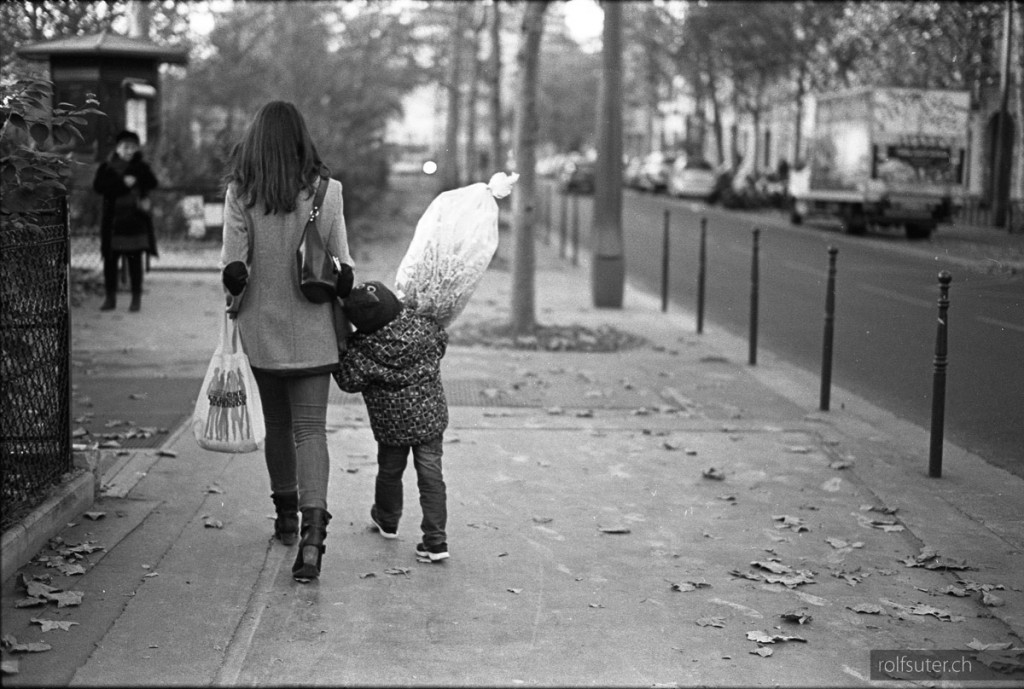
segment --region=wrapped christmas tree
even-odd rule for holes
[[[442,327],[448,327],[466,306],[493,257],[498,245],[498,208],[496,200],[508,196],[519,174],[495,173],[487,184],[478,183],[441,193],[429,205],[419,220],[408,250],[398,268],[395,284],[397,294],[407,306],[416,312],[436,318]]]

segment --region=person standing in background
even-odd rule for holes
[[[158,181],[149,165],[143,160],[138,134],[125,129],[116,135],[114,152],[98,167],[93,184],[93,189],[103,197],[101,220],[101,252],[103,259],[105,298],[100,310],[108,311],[116,308],[116,299],[119,262],[123,255],[127,263],[132,293],[130,311],[138,312],[141,307],[143,274],[142,253],[157,254],[150,208],[149,192],[158,187]]]

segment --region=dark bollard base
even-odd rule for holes
[[[593,305],[598,308],[622,308],[623,301],[625,270],[625,262],[624,257],[613,257],[594,255],[592,259],[592,283]]]

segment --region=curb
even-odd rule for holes
[[[59,486],[56,493],[45,501],[17,524],[3,533],[0,557],[0,580],[4,583],[35,556],[45,543],[66,527],[68,521],[89,508],[95,499],[95,476],[91,471],[83,470],[70,481]]]
[[[159,457],[143,455],[143,462],[137,461],[141,453],[134,452],[124,458],[106,457],[114,453],[97,450],[90,452],[75,452],[75,464],[79,472],[73,479],[58,486],[55,493],[19,522],[3,533],[0,551],[0,583],[4,584],[39,552],[47,542],[65,528],[68,523],[90,508],[98,497],[108,495],[103,486],[117,479],[120,490],[109,495],[115,497],[124,497]],[[191,419],[187,418],[178,428],[169,434],[167,440],[157,450],[170,446],[190,425]]]

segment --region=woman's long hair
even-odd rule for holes
[[[225,178],[226,184],[235,184],[237,197],[250,209],[261,202],[267,214],[287,213],[295,210],[299,192],[314,193],[319,177],[329,175],[315,148],[302,115],[293,104],[282,101],[271,101],[261,108],[240,143],[233,149],[228,171]]]

